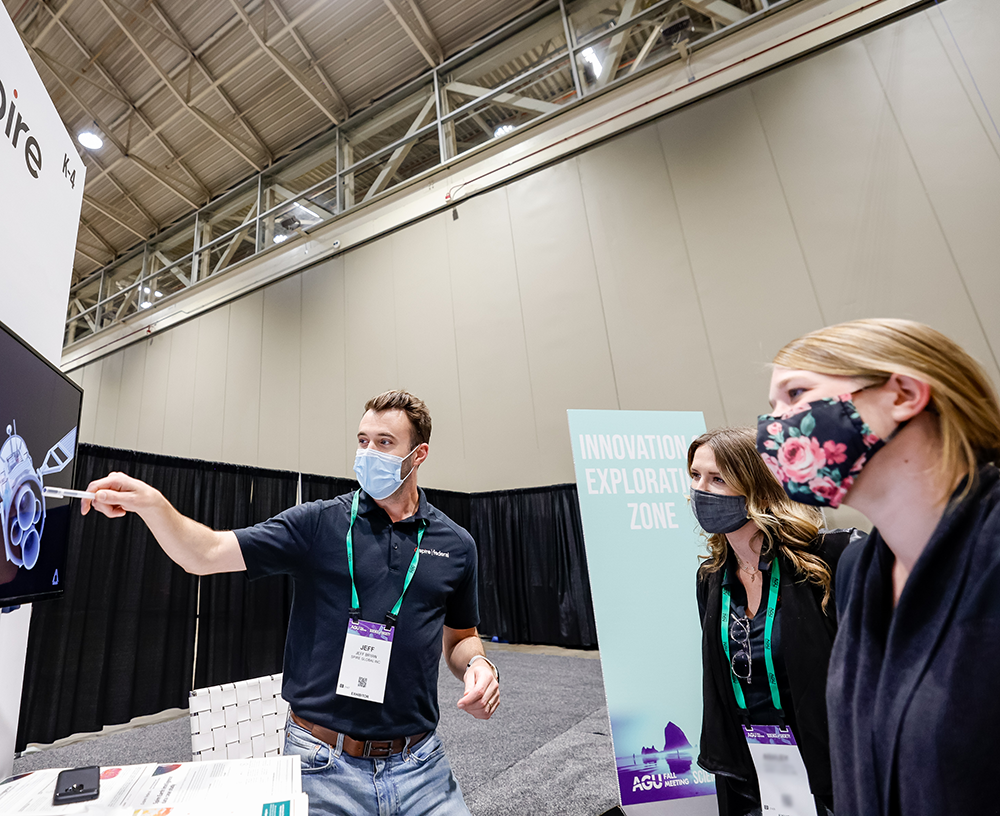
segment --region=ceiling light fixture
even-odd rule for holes
[[[96,134],[86,130],[78,135],[78,140],[81,145],[90,150],[97,150],[103,147],[104,141]]]
[[[603,69],[601,64],[593,47],[589,47],[580,52],[580,57],[592,67],[594,73],[595,79],[600,77]]]
[[[497,138],[505,135],[514,131],[516,127],[512,124],[504,124],[497,127],[494,132],[494,136]]]

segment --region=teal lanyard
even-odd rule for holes
[[[778,560],[775,556],[772,563],[766,614],[764,638],[765,661],[772,702],[776,710],[781,713],[782,709],[772,655],[772,631],[776,608],[780,578]],[[730,624],[730,593],[727,587],[722,586],[722,617],[721,632],[722,642],[727,661],[731,665],[729,628]],[[730,669],[730,677],[738,706],[743,712],[747,710],[744,696],[739,678]],[[750,649],[749,637],[746,649]]]
[[[360,491],[356,491],[353,498],[351,510],[350,524],[346,538],[347,551],[352,593],[352,604],[349,616],[354,619],[360,618],[360,604],[354,577],[352,530],[357,516]],[[415,573],[419,558],[420,545],[427,525],[427,521],[421,520],[417,536],[417,544],[404,580],[402,593],[392,609],[386,616],[385,626],[395,626],[403,599]]]

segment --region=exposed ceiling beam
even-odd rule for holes
[[[329,0],[315,0],[315,2],[304,10],[291,20],[283,19],[283,28],[269,35],[266,40],[266,45],[273,46],[287,33],[304,22],[309,18],[319,11],[330,6]]]
[[[36,46],[46,36],[53,26],[60,22],[63,15],[72,7],[74,0],[68,0],[55,12],[43,2],[39,2],[36,8],[40,7],[45,9],[49,12],[50,18],[33,40],[31,45]]]
[[[396,20],[424,58],[433,69],[438,64],[429,52],[427,48],[413,30],[403,16],[393,0],[382,0]]]
[[[342,112],[342,118],[346,118],[351,113],[348,105],[312,51],[305,42],[294,26],[288,22],[288,17],[277,0],[270,0],[270,4],[285,27],[282,31],[288,31],[299,48],[335,102]],[[268,43],[272,42],[269,38]]]
[[[684,5],[725,25],[737,22],[748,16],[745,11],[723,0],[682,0]]]
[[[394,150],[387,162],[365,195],[362,201],[366,201],[386,188],[415,144],[415,141],[410,141]],[[410,137],[426,124],[435,112],[435,99],[432,95],[426,102],[421,110],[412,122],[403,138]]]
[[[88,204],[99,212],[139,238],[144,241],[147,237],[132,227],[127,220],[127,215],[123,214],[116,214],[114,208],[95,199],[91,196],[85,193],[83,196],[83,202]]]
[[[87,164],[93,164],[103,176],[109,180],[127,202],[134,207],[151,226],[151,232],[157,232],[161,228],[160,224],[145,207],[142,206],[135,198],[114,175],[106,170],[98,159],[92,154],[88,152],[85,158]],[[87,181],[91,182],[91,176],[89,171]]]
[[[230,0],[231,4],[243,20],[246,26],[263,51],[297,86],[330,121],[335,124],[339,124],[339,118],[313,91],[300,71],[272,47],[267,44],[237,0]]]
[[[108,0],[97,0],[145,60],[175,97],[180,105],[195,117],[219,139],[259,172],[265,165],[247,149],[245,144],[220,123],[187,101],[184,95],[150,52],[141,42],[125,21],[112,7]]]
[[[200,206],[190,195],[181,189],[176,183],[172,184],[160,175],[152,165],[129,151],[126,145],[121,143],[110,128],[92,108],[83,100],[79,96],[70,84],[63,79],[53,66],[49,65],[54,77],[72,98],[104,133],[105,137],[116,147],[123,156],[128,158],[139,167],[191,205],[195,207]],[[35,49],[31,49],[44,61],[45,57]]]
[[[426,18],[420,9],[416,0],[408,0],[408,5],[424,32],[434,52],[439,64],[443,62],[445,54],[438,39],[432,30]]]
[[[490,102],[517,109],[540,113],[547,113],[559,109],[559,105],[530,97],[517,95],[510,93],[502,93],[490,98]],[[463,82],[455,81],[444,86],[447,91],[476,99],[487,96],[492,93],[491,89]]]
[[[631,31],[627,24],[628,20],[635,15],[639,3],[638,0],[625,0],[620,14],[615,24],[616,34],[611,38],[605,50],[605,58],[602,64],[602,71],[595,84],[597,89],[603,88],[616,77],[624,50],[628,42]]]
[[[117,250],[110,243],[85,217],[81,215],[80,222],[82,227],[97,239],[111,255],[113,259],[117,254]]]
[[[130,108],[119,121],[125,121],[129,115],[133,115],[148,129],[150,138],[154,138],[169,155],[175,164],[194,182],[202,197],[207,201],[211,195],[207,187],[195,173],[189,168],[180,155],[159,132],[163,124],[155,129],[140,109],[141,103],[129,103]],[[49,0],[35,0],[51,14],[63,32],[86,59],[88,65],[93,65],[103,78],[124,98],[129,98],[124,89],[101,64],[97,57],[65,21],[49,6]],[[112,123],[112,127],[116,127],[121,122],[117,121]],[[173,116],[179,116],[182,112],[178,110]],[[124,156],[121,160],[127,160]]]
[[[273,153],[226,92],[215,80],[202,59],[197,55],[184,37],[156,0],[147,0],[152,9],[163,23],[179,42],[181,47],[199,70],[207,81],[214,86],[222,101],[241,124],[267,158],[269,164],[275,159]],[[138,18],[144,20],[143,16],[137,14]]]

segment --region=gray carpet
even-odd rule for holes
[[[596,816],[617,804],[617,781],[599,660],[581,657],[492,650],[488,653],[502,669],[502,704],[490,722],[479,722],[455,707],[463,687],[442,664],[439,694],[442,715],[439,730],[470,809],[475,816],[503,816],[507,814],[575,814]],[[171,720],[137,727],[33,753],[14,759],[14,774],[43,768],[187,761],[191,759],[189,722],[186,715]]]

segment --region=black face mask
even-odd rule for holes
[[[712,534],[727,534],[737,530],[747,523],[748,517],[745,496],[723,495],[701,491],[691,488],[691,508],[699,524],[705,532]]]

